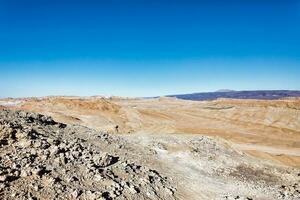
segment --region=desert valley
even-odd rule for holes
[[[98,96],[90,97],[52,96],[54,97],[7,99],[1,99],[0,104],[4,110],[12,110],[8,112],[19,112],[18,110],[50,116],[58,123],[66,124],[70,127],[77,127],[75,135],[102,150],[112,153],[141,165],[154,169],[170,178],[171,182],[161,186],[172,185],[169,193],[161,193],[161,189],[154,189],[154,195],[141,190],[142,185],[135,185],[140,195],[127,194],[125,188],[116,193],[113,189],[107,196],[100,193],[98,197],[106,199],[149,199],[273,199],[298,199],[300,195],[299,190],[300,170],[300,99],[296,97],[283,98],[274,100],[250,99],[237,99],[219,98],[215,100],[197,101],[185,100],[174,97],[140,98],[102,97]],[[103,141],[96,135],[104,133],[110,135],[116,143],[103,147]],[[86,199],[98,198],[96,193]],[[120,165],[120,164],[107,164],[111,167]],[[7,114],[1,116],[4,120]],[[78,195],[81,199],[86,197]],[[52,190],[51,195],[56,195]],[[63,134],[69,134],[68,130]],[[74,137],[66,135],[62,137]],[[64,196],[72,199],[72,196]],[[119,175],[125,179],[124,175]]]
[[[243,0],[112,0],[108,1],[94,0],[0,0],[0,200],[300,200],[300,0],[263,0],[259,1]]]

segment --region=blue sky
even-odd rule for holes
[[[291,89],[300,90],[300,1],[294,0],[279,1],[275,0],[230,0],[226,1],[216,0],[175,0],[171,1],[163,0],[135,0],[113,0],[107,1],[85,0],[29,0],[25,1],[7,0],[0,0],[0,97],[8,97],[58,95],[110,95],[133,96],[149,96],[206,91],[212,91],[223,88],[239,90],[270,89]]]

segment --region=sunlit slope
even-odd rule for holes
[[[93,97],[89,98],[67,97],[50,97],[52,98],[34,99],[27,99],[15,108],[33,111],[53,116],[56,120],[68,123],[79,124],[100,130],[119,133],[156,134],[176,133],[181,134],[198,134],[219,136],[233,142],[235,148],[237,148],[256,156],[273,160],[279,161],[286,164],[300,166],[300,98],[295,98],[280,100],[246,100],[222,99],[211,101],[190,101],[167,97],[152,99],[129,99],[115,98],[109,99]]]

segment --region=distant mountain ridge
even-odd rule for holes
[[[300,91],[292,90],[261,90],[247,91],[243,91],[223,90],[224,89],[213,92],[207,92],[199,93],[183,94],[171,95],[167,95],[167,97],[175,97],[180,99],[191,100],[195,100],[199,101],[206,100],[214,100],[219,98],[223,98],[244,99],[257,99],[272,100],[284,98],[289,97],[300,97]]]
[[[235,90],[225,89],[220,89],[216,91],[214,92],[235,92]]]

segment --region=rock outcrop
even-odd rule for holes
[[[175,194],[176,190],[169,181],[168,177],[165,177],[155,170],[131,161],[123,157],[101,150],[96,146],[83,139],[76,136],[75,132],[89,131],[83,127],[70,127],[64,124],[55,122],[52,118],[37,114],[18,111],[16,112],[4,110],[0,112],[0,199],[176,199]],[[109,136],[104,133],[98,133],[99,141],[108,144],[112,143]]]

